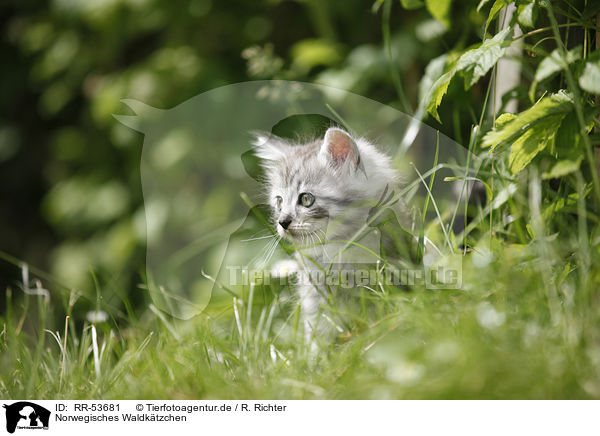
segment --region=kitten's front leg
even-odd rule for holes
[[[306,271],[302,271],[299,275],[299,282],[296,290],[299,298],[301,313],[301,320],[303,325],[306,344],[314,344],[321,341],[330,342],[335,334],[335,328],[329,319],[323,314],[327,300],[326,290],[321,288],[319,284],[314,282]]]

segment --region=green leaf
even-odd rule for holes
[[[477,7],[477,12],[481,12],[480,11],[485,5],[489,0],[481,0]]]
[[[545,220],[550,219],[552,215],[558,212],[565,210],[565,208],[573,209],[577,207],[578,200],[581,196],[581,198],[586,198],[590,193],[592,188],[591,185],[585,185],[583,191],[584,192],[574,192],[565,197],[563,196],[557,198],[552,202],[548,204],[542,213],[542,218]]]
[[[512,35],[512,28],[506,28],[490,39],[485,40],[479,47],[465,52],[459,59],[457,63],[457,69],[461,71],[465,79],[465,86],[467,89],[472,86],[491,69],[504,54],[506,48],[510,43],[505,40]]]
[[[571,112],[563,119],[557,131],[554,143],[554,152],[559,160],[565,159],[574,160],[578,156],[583,154],[583,150],[580,148],[581,138],[579,123],[575,112]]]
[[[293,67],[303,71],[307,71],[316,66],[329,66],[334,65],[342,60],[343,46],[324,39],[304,39],[293,45],[291,49],[291,54],[293,61]]]
[[[444,24],[446,28],[450,28],[450,20],[451,0],[425,0],[425,4],[428,10],[432,16]]]
[[[495,127],[497,129],[501,129],[506,125],[517,117],[517,115],[510,113],[503,113],[496,119],[494,128]]]
[[[424,2],[421,0],[400,0],[401,4],[404,9],[409,9],[409,10],[413,9],[417,9],[423,6],[424,6]]]
[[[444,74],[435,82],[430,91],[428,95],[424,100],[429,102],[426,109],[428,113],[432,115],[439,122],[441,122],[437,109],[441,103],[443,97],[446,93],[449,85],[452,78],[456,72],[455,68],[451,70]]]
[[[595,59],[591,59],[586,62],[584,70],[582,74],[579,79],[579,84],[582,89],[588,92],[595,94],[600,94],[600,58],[596,57]]]
[[[573,147],[577,146],[574,142],[577,135],[575,120],[573,116],[573,102],[571,97],[564,92],[560,92],[542,99],[529,109],[516,116],[512,114],[502,114],[496,121],[494,129],[483,138],[483,146],[494,148],[502,144],[512,143],[509,159],[509,168],[513,175],[521,171],[542,151],[550,146],[556,146],[565,147],[565,140]],[[555,168],[553,174],[569,170],[573,167],[565,162]],[[564,159],[577,161],[577,155],[574,159]]]
[[[500,32],[492,38],[485,41],[477,47],[469,50],[462,54],[451,69],[436,80],[423,102],[427,103],[426,109],[429,114],[439,121],[440,121],[437,109],[446,93],[451,80],[458,71],[463,72],[465,79],[465,86],[468,88],[474,84],[490,70],[503,55],[510,42],[505,40],[512,34],[512,29],[508,28]]]
[[[445,25],[440,22],[434,18],[429,18],[431,19],[426,19],[417,23],[414,29],[414,33],[417,38],[420,42],[424,44],[445,34],[448,30]]]
[[[496,0],[493,5],[488,16],[486,23],[484,34],[487,33],[490,24],[496,17],[502,9],[508,5],[508,1],[506,0]]]
[[[578,170],[580,166],[583,156],[583,155],[579,157],[572,160],[567,159],[556,162],[549,171],[542,173],[542,179],[546,179],[559,178]]]
[[[515,174],[523,170],[539,152],[546,148],[553,140],[560,122],[565,115],[561,114],[558,115],[544,117],[532,127],[527,130],[518,138],[513,142],[509,158],[509,167],[512,173]]]
[[[573,110],[573,100],[571,96],[563,91],[559,91],[558,93],[542,98],[532,107],[522,112],[515,118],[511,121],[493,129],[485,135],[482,141],[482,147],[490,147],[494,148],[501,145],[505,145],[513,141],[540,122],[552,116],[556,129],[557,129],[561,120],[565,115]],[[553,115],[559,116],[557,120]]]
[[[519,24],[523,27],[527,28],[531,28],[535,27],[535,22],[537,21],[538,13],[538,9],[537,5],[533,2],[526,4],[518,6],[518,16],[517,20]]]
[[[549,170],[542,174],[543,179],[559,178],[578,170],[584,158],[585,154],[582,143],[582,137],[577,116],[574,111],[567,114],[562,121],[555,135],[553,144],[554,148],[552,153],[557,159]],[[585,116],[587,134],[591,131],[594,125],[595,114],[589,111]]]
[[[424,76],[422,78],[419,84],[419,100],[420,102],[426,97],[428,92],[432,87],[435,82],[440,78],[444,71],[445,66],[448,58],[448,54],[444,54],[430,61],[425,70]]]
[[[582,46],[580,45],[567,52],[567,57],[566,62],[562,59],[561,52],[557,49],[553,50],[550,55],[544,58],[540,63],[536,71],[533,82],[530,88],[529,95],[532,102],[535,97],[535,93],[538,83],[563,69],[565,69],[572,63],[580,59],[582,55]]]

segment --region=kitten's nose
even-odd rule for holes
[[[280,226],[284,229],[287,229],[292,221],[292,219],[288,217],[286,217],[278,221]]]

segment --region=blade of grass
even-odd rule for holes
[[[427,184],[418,170],[415,165],[411,161],[411,165],[419,177],[422,183],[425,187],[428,193],[431,197],[432,203],[436,212],[437,216],[447,244],[449,249],[453,252],[453,248],[451,243],[442,218],[435,200]]]
[[[392,52],[390,36],[390,19],[392,4],[392,0],[386,0],[383,9],[383,14],[382,29],[384,46],[387,54],[390,73],[395,88],[403,109],[407,114],[411,114],[412,110],[403,88],[400,76],[395,66]]]

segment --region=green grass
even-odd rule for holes
[[[202,314],[188,321],[175,320],[152,306],[148,295],[112,308],[102,298],[104,284],[95,279],[96,291],[85,296],[64,288],[38,270],[36,274],[49,289],[50,299],[31,291],[27,273],[20,286],[0,290],[0,393],[0,398],[77,399],[133,399],[152,398],[197,399],[279,398],[284,399],[412,399],[483,398],[487,399],[576,398],[600,398],[600,229],[598,216],[600,191],[586,113],[595,114],[599,102],[582,89],[565,59],[570,26],[580,26],[586,47],[591,35],[590,17],[569,3],[568,14],[546,2],[550,27],[539,27],[521,36],[528,41],[524,76],[534,76],[533,59],[545,60],[554,47],[542,43],[550,30],[565,64],[563,76],[545,82],[550,92],[561,90],[565,82],[573,95],[574,126],[563,135],[516,175],[508,171],[508,155],[499,147],[484,159],[480,175],[493,195],[493,207],[487,206],[469,223],[465,240],[449,231],[443,236],[435,219],[420,226],[430,237],[463,256],[463,288],[458,290],[431,290],[416,286],[403,289],[384,287],[384,292],[361,291],[360,304],[352,313],[337,314],[338,307],[330,307],[332,318],[349,320],[348,332],[314,354],[305,346],[292,293],[288,288],[246,288],[239,298],[218,294]],[[472,95],[483,105],[479,117],[469,105],[474,124],[468,150],[478,153],[482,136],[492,127],[485,114],[494,81]],[[572,159],[572,153],[585,154],[585,166],[558,179],[541,181],[538,175],[560,159]],[[389,24],[391,2],[384,2],[383,47],[391,59],[392,51]],[[469,69],[491,70],[490,56],[469,56]],[[109,314],[108,320],[90,323],[85,314],[93,306]],[[398,72],[392,69],[392,82],[404,107],[408,107]],[[456,138],[461,138],[460,107],[453,105]],[[449,223],[457,213],[441,205],[440,217]],[[450,56],[466,55],[462,36]],[[448,88],[448,81],[438,88],[436,110]],[[423,174],[422,185],[431,188],[434,176]],[[119,292],[119,296],[147,292],[141,288]],[[0,253],[0,258],[21,268],[20,262]],[[481,27],[471,14],[461,14],[474,26]],[[430,213],[439,204],[427,198]],[[569,20],[559,25],[554,12]],[[421,107],[416,118],[421,119],[425,110]]]
[[[5,309],[0,318],[0,397],[51,399],[138,399],[161,398],[184,399],[314,399],[581,398],[600,398],[600,240],[596,215],[585,202],[585,197],[565,190],[553,191],[547,182],[542,182],[534,170],[518,181],[517,190],[504,190],[517,180],[506,175],[505,162],[496,157],[493,207],[485,206],[467,228],[466,249],[459,245],[460,235],[440,235],[438,218],[423,226],[433,238],[438,228],[438,241],[449,243],[462,263],[462,289],[433,290],[422,287],[377,287],[376,293],[363,288],[351,313],[338,314],[339,306],[329,307],[331,318],[347,320],[347,332],[312,354],[302,339],[297,306],[289,287],[247,286],[238,297],[216,293],[205,311],[187,322],[175,319],[153,307],[147,293],[145,302],[133,310],[133,302],[125,300],[124,310],[109,306],[102,298],[102,285],[97,285],[96,294],[84,296],[63,288],[36,270],[50,289],[50,298],[14,287],[5,291]],[[578,174],[563,181],[589,196],[592,187]],[[91,324],[84,314],[90,305],[108,313],[108,319]],[[25,272],[21,288],[36,287]],[[454,210],[441,210],[441,216],[449,220]],[[3,254],[3,259],[19,266],[19,262]]]
[[[314,356],[305,348],[297,327],[297,311],[288,291],[266,290],[270,298],[254,298],[250,308],[247,299],[220,298],[201,315],[186,322],[169,318],[151,306],[137,318],[131,316],[92,325],[73,314],[69,319],[65,341],[65,313],[77,314],[77,300],[53,296],[50,301],[14,290],[6,294],[7,311],[0,319],[0,398],[104,398],[236,399],[240,398],[323,399],[458,398],[600,398],[600,315],[598,294],[598,251],[582,233],[572,237],[539,237],[526,244],[514,244],[485,234],[463,258],[464,290],[388,289],[383,293],[364,292],[362,308],[352,315],[352,334],[325,347]]]

